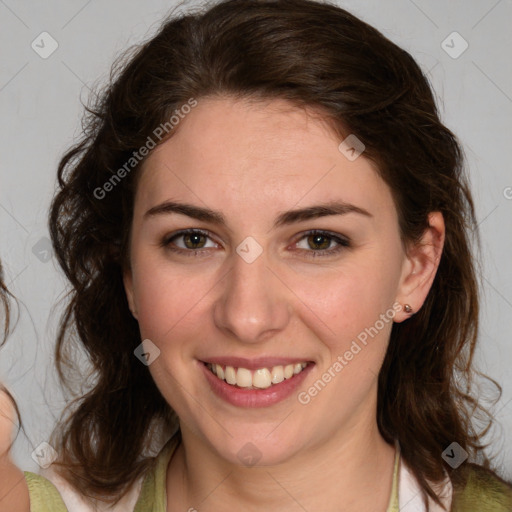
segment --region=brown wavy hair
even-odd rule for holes
[[[453,471],[440,455],[454,441],[485,467],[491,467],[481,444],[494,419],[472,394],[474,372],[472,360],[477,340],[479,310],[477,269],[470,245],[478,240],[473,201],[463,163],[463,152],[453,133],[441,122],[429,81],[413,58],[375,29],[336,5],[306,0],[229,0],[166,19],[156,36],[130,50],[114,63],[109,81],[85,117],[83,138],[63,156],[58,169],[59,188],[51,207],[49,225],[56,256],[70,284],[69,303],[61,322],[56,349],[57,368],[64,384],[70,388],[69,370],[74,366],[67,350],[74,345],[84,349],[89,363],[88,386],[70,403],[53,437],[60,456],[58,463],[66,479],[84,495],[115,502],[153,462],[147,455],[155,424],[167,435],[176,427],[176,416],[160,394],[148,370],[132,353],[141,342],[138,324],[129,311],[122,280],[123,270],[129,265],[128,246],[138,165],[113,185],[103,199],[99,192],[145,143],[157,127],[192,98],[221,97],[261,100],[285,99],[298,108],[309,107],[318,111],[341,139],[353,133],[366,145],[365,156],[377,165],[378,172],[391,189],[398,214],[401,237],[405,243],[417,243],[427,226],[429,212],[442,211],[446,227],[446,240],[436,278],[422,309],[405,322],[393,325],[389,347],[379,375],[377,422],[385,441],[399,440],[403,457],[421,484],[425,504],[428,496],[440,501],[428,482],[441,482],[445,470],[455,483],[463,484],[463,472]],[[478,418],[485,425],[478,431],[472,422]],[[160,141],[172,136],[179,126]]]
[[[12,296],[7,287],[4,281],[4,277],[3,266],[0,260],[0,310],[2,313],[2,322],[0,323],[3,331],[0,337],[0,348],[3,346],[9,334],[11,325],[11,314],[10,300]]]

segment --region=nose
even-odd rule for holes
[[[291,309],[287,296],[288,289],[279,278],[276,271],[270,268],[268,260],[264,251],[255,261],[249,263],[236,253],[233,254],[231,267],[219,285],[223,287],[222,292],[214,306],[214,324],[227,335],[236,339],[241,342],[252,344],[264,341],[274,336],[285,328],[289,321]]]

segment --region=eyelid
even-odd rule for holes
[[[307,237],[317,235],[323,236],[330,239],[338,244],[338,246],[331,249],[317,250],[311,250],[299,249],[299,251],[304,252],[310,257],[315,257],[332,256],[337,254],[344,250],[352,247],[352,243],[349,237],[340,233],[335,233],[328,230],[318,229],[313,229],[300,233],[297,237],[294,243],[295,244]]]
[[[324,236],[336,242],[338,246],[332,249],[314,250],[298,249],[299,252],[307,254],[307,257],[318,257],[335,255],[345,249],[352,248],[352,242],[350,238],[342,234],[320,229],[312,229],[299,233],[292,244],[293,246],[305,238],[316,235]],[[188,228],[173,233],[163,238],[159,245],[176,253],[185,254],[191,256],[208,252],[212,248],[185,249],[178,247],[174,248],[170,247],[172,240],[191,234],[198,234],[210,239],[215,243],[220,245],[210,231],[198,228]]]
[[[222,245],[215,241],[215,238],[211,232],[207,230],[198,228],[189,228],[187,229],[180,230],[168,235],[164,236],[161,241],[159,245],[165,247],[169,245],[173,239],[188,235],[189,234],[199,234],[204,236],[210,239],[219,245]],[[189,250],[183,249],[181,250],[189,252],[205,250],[206,249],[187,249]]]

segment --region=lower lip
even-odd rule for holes
[[[207,380],[215,394],[227,402],[237,407],[258,408],[267,407],[282,401],[291,396],[304,380],[314,364],[310,363],[299,373],[288,379],[278,384],[272,385],[266,389],[246,389],[233,386],[220,379],[209,370],[203,362],[199,361],[198,362]]]

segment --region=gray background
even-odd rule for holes
[[[48,438],[64,402],[54,369],[53,350],[57,321],[63,308],[57,304],[66,285],[49,250],[46,215],[54,188],[57,164],[61,155],[80,133],[81,100],[85,102],[92,86],[103,82],[116,55],[128,46],[148,37],[156,31],[161,20],[177,3],[159,0],[59,1],[0,0],[0,45],[1,51],[0,88],[1,121],[0,126],[0,257],[4,264],[8,286],[20,301],[19,322],[5,348],[0,353],[0,377],[16,396],[27,433],[18,435],[14,449],[14,459],[24,470],[39,471],[31,456],[32,450]],[[479,368],[497,380],[503,386],[503,397],[493,408],[499,423],[486,439],[492,442],[487,454],[495,455],[507,478],[512,478],[512,386],[510,333],[512,329],[512,229],[512,181],[511,162],[512,86],[510,51],[512,44],[512,0],[414,1],[342,0],[339,4],[371,24],[411,53],[428,73],[436,92],[443,120],[461,139],[466,153],[483,241],[481,339],[476,358]],[[51,49],[49,38],[42,44],[39,35],[46,31],[58,42],[58,49],[45,60],[30,46],[35,39],[40,52]],[[493,389],[484,382],[482,393],[490,394]],[[468,48],[458,56],[466,40]]]

